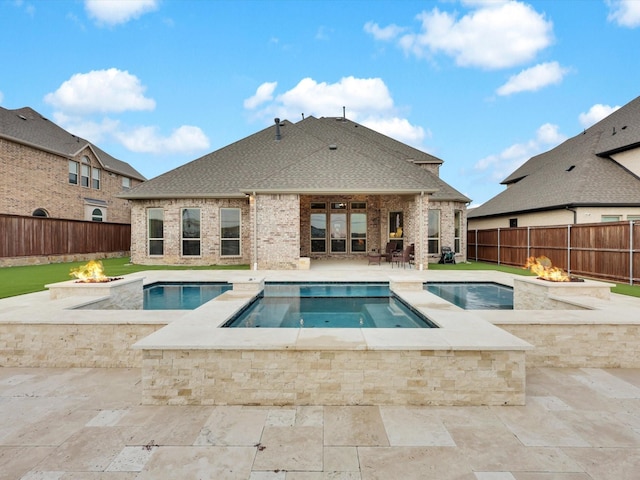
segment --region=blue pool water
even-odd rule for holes
[[[469,310],[480,309],[513,309],[513,288],[492,282],[439,282],[437,283],[427,283],[424,288],[428,291],[452,303],[461,308]]]
[[[165,282],[157,284],[152,284],[145,286],[143,293],[143,310],[179,310],[194,309],[216,297],[228,290],[232,289],[231,285],[227,283],[208,283],[193,282],[189,283],[173,282]]]
[[[284,284],[267,283],[263,294],[232,319],[225,323],[224,327],[257,328],[433,328],[435,325],[391,294],[388,284],[363,283],[353,284],[344,283]]]

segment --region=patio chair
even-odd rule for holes
[[[392,261],[392,256],[393,252],[397,251],[397,242],[393,241],[391,241],[386,244],[385,253],[382,255],[388,263]]]
[[[402,265],[404,269],[408,263],[410,269],[413,264],[414,256],[414,244],[411,244],[401,251],[397,251],[392,254],[392,269],[393,267],[393,263],[398,263],[398,266]]]
[[[440,259],[438,263],[441,264],[451,263],[454,264],[456,263],[455,258],[455,254],[452,250],[451,247],[442,247],[442,251]]]

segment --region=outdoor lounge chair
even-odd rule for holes
[[[450,247],[442,247],[442,251],[440,259],[438,263],[441,264],[451,263],[454,264],[456,263],[455,258],[455,254],[451,249]]]
[[[387,243],[385,250],[385,253],[382,255],[388,263],[392,261],[392,256],[395,251],[397,251],[397,242],[393,241]]]
[[[414,259],[414,244],[411,244],[401,251],[397,251],[392,254],[392,268],[394,263],[398,263],[399,267],[401,263],[404,269],[406,265],[412,266]]]

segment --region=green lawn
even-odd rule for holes
[[[70,280],[74,278],[69,274],[71,270],[87,263],[85,260],[80,262],[60,263],[41,265],[0,268],[0,298],[2,298],[45,290],[44,286],[48,284]],[[185,266],[154,266],[129,264],[129,257],[122,257],[102,260],[106,276],[115,277],[144,270],[206,270],[210,269],[249,270],[249,265],[235,266],[205,266],[201,267]]]
[[[44,285],[73,279],[70,275],[71,270],[87,262],[60,263],[44,265],[0,268],[0,298],[2,298],[45,290]],[[206,270],[210,269],[243,270],[249,270],[249,265],[235,266],[204,266],[200,267],[184,266],[151,266],[129,264],[129,257],[102,260],[106,276],[114,277],[145,270]],[[434,270],[492,270],[521,275],[532,275],[529,271],[522,268],[478,262],[457,264],[429,264],[428,268]],[[621,294],[640,297],[640,285],[617,284],[611,291]]]

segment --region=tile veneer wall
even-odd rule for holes
[[[131,348],[134,343],[164,326],[163,324],[100,324],[94,323],[72,324],[14,323],[2,323],[0,327],[0,365],[7,367],[54,367],[61,368],[88,367],[139,368],[142,360],[142,352]]]
[[[365,405],[523,405],[525,400],[525,367],[523,351],[363,351],[175,350],[145,350],[143,361],[143,403],[162,405]]]

